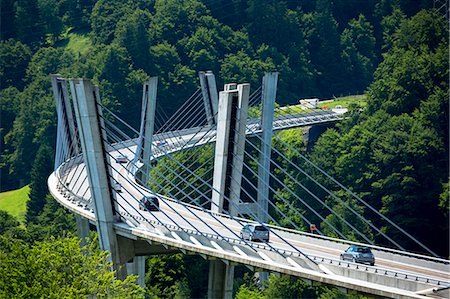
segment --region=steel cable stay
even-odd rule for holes
[[[190,123],[186,123],[191,119],[187,117],[186,118],[182,123],[178,124],[181,129],[179,130],[167,132],[165,134],[169,135],[169,137],[171,133],[174,137],[174,138],[179,137],[181,137],[180,133],[183,129],[181,128],[203,127],[198,123],[196,123],[195,126],[190,127]],[[198,112],[198,110],[203,108],[202,106],[198,106],[194,112]],[[197,117],[198,113],[197,114],[195,117]],[[178,134],[178,136],[175,135]]]
[[[269,201],[272,206],[281,214],[288,219],[291,224],[297,229],[299,230],[299,227],[290,220],[278,207],[271,202]],[[305,218],[304,215],[303,215],[293,208],[290,203],[285,200],[281,197],[281,199],[293,209],[296,211],[296,212],[300,217]],[[267,216],[278,226],[281,226],[270,214],[266,212]],[[257,188],[252,184],[250,180],[243,175],[242,177],[256,190]],[[243,188],[242,187],[242,191],[250,198],[251,198],[250,193],[249,195],[248,191]],[[201,165],[195,170],[193,170],[194,172],[198,169],[203,167],[208,163],[206,162]],[[209,173],[214,170],[212,166],[208,171],[205,172]],[[191,167],[195,162],[194,163],[188,166],[187,165],[187,169],[191,169]],[[269,186],[269,187],[273,192],[277,193],[274,189]],[[311,222],[307,219],[304,220],[309,224],[311,224]],[[184,170],[179,174],[182,175],[185,173],[185,170]],[[255,215],[251,215],[256,219],[257,218]],[[253,202],[259,205],[260,204],[254,201]],[[196,181],[190,183],[194,183],[198,181],[197,179]],[[248,166],[244,164],[245,167],[249,167]]]
[[[334,230],[340,236],[344,239],[349,240],[343,234],[332,225],[322,216],[313,208],[308,204],[290,188],[283,183],[275,176],[269,173],[269,175],[290,192],[293,196],[307,207],[317,216]],[[321,200],[317,197],[310,191],[306,189],[308,193],[314,197],[320,203],[348,225],[353,229],[361,234],[361,233],[344,219],[341,217],[333,210]],[[292,210],[297,211],[297,215],[302,215],[294,206],[282,197],[280,196],[278,197],[282,199],[284,203],[287,203]],[[257,165],[260,165],[259,161],[250,154],[244,150],[245,154],[251,159],[257,163]],[[286,175],[288,173],[283,169],[275,162],[271,158],[271,163],[275,165],[279,169],[283,171]],[[258,175],[248,165],[244,165],[252,172],[253,175]],[[374,244],[363,235],[361,235],[365,240],[371,244]],[[249,142],[255,149],[259,150],[257,146]],[[269,185],[269,188],[273,189]]]
[[[293,248],[297,252],[315,264],[318,264],[311,259],[305,254],[297,248],[293,246],[277,233],[273,232],[275,235],[287,245]],[[227,211],[223,211],[217,204],[213,202],[208,198],[205,198],[224,212],[222,213],[226,215],[231,219],[235,220],[239,225],[243,226],[242,222],[234,216]],[[201,210],[207,213],[211,216],[222,225],[227,230],[240,239],[236,233],[227,226],[221,221],[217,219],[211,211],[205,210]],[[186,179],[180,176],[176,171],[169,167],[166,168],[171,171],[174,175],[179,177],[183,182],[187,183]],[[282,249],[275,248],[271,245],[267,243],[266,245],[279,254],[284,257],[282,253],[277,251]],[[220,194],[223,195],[224,199],[228,200],[230,204],[234,204],[230,199],[223,194],[216,190],[217,189],[211,188]],[[173,187],[177,188],[183,193],[184,193],[176,184],[172,182]],[[207,182],[198,177],[199,180],[203,182],[203,184],[207,184]],[[155,169],[159,174],[163,176],[164,175]],[[176,199],[178,203],[182,204],[182,202]],[[194,185],[193,188],[198,190]],[[180,164],[177,160],[174,161]],[[247,245],[249,245],[247,242],[246,241]],[[179,166],[183,166],[182,164]]]
[[[190,213],[196,217],[200,222],[204,224],[216,234],[217,238],[229,243],[229,238],[225,237],[214,229],[203,219],[194,212],[187,208],[184,203],[172,197],[172,199],[182,206]],[[254,248],[254,244],[250,243],[245,240],[240,239],[237,234],[226,225],[217,217],[209,210],[209,215],[216,221],[221,224],[223,228],[225,228],[233,234],[240,243],[243,243],[248,246],[256,253],[258,252]],[[207,234],[203,233],[190,222],[183,216],[174,208],[169,204],[167,204],[170,208],[191,226],[201,235],[207,238],[209,237]],[[174,221],[167,213],[163,212],[169,220],[170,219],[181,231],[188,233],[185,228]],[[269,247],[275,252],[279,254],[284,257],[277,249],[269,245],[266,246]],[[167,228],[163,221],[158,220],[156,216],[151,213],[158,222],[162,224]],[[299,252],[301,254],[316,264],[316,263],[307,256]],[[239,220],[237,220],[238,224],[243,225]],[[177,184],[174,184],[174,187],[177,188]],[[163,211],[162,208],[158,210]],[[172,230],[168,228],[169,232]],[[202,212],[208,212],[207,210]]]
[[[135,183],[131,181],[127,178],[122,175],[121,173],[116,171],[118,174],[130,184],[134,186]],[[177,226],[181,229],[183,229],[183,227],[178,225],[168,214],[163,211],[163,212],[167,217],[169,219]],[[190,224],[183,216],[179,214],[179,212],[174,209],[169,204],[168,206],[184,220],[188,223]],[[136,189],[143,197],[144,195],[140,189],[135,187],[135,191]],[[164,225],[164,223],[158,220],[156,216],[152,213],[151,214],[156,220]],[[210,227],[211,230],[218,234],[215,230]],[[139,202],[134,196],[131,197],[134,199]],[[122,194],[120,196],[126,201]],[[110,145],[114,150],[114,145]],[[115,149],[115,150],[120,152],[120,149]],[[113,156],[109,153],[107,154],[111,157]],[[209,227],[208,223],[203,223],[205,224]],[[109,164],[109,165],[112,169],[112,165]],[[131,159],[128,161],[132,163]],[[128,194],[132,195],[129,191]]]
[[[249,107],[252,107],[257,105],[261,101],[262,87],[263,86],[259,86],[249,97]]]
[[[306,221],[310,226],[311,222],[304,215],[300,213],[292,206],[290,202],[289,202],[280,195],[278,191],[266,183],[265,186],[283,201],[283,203],[287,204],[289,208],[290,208],[299,216]],[[253,198],[248,193],[245,188],[241,188],[241,192],[242,191],[251,199],[253,204],[254,202],[265,214],[267,216],[279,227],[283,227],[279,222],[270,215],[269,212],[264,210],[259,202]],[[276,212],[280,213],[296,230],[301,231],[297,224],[293,223],[291,219],[274,203],[268,199],[268,203],[274,208]],[[252,182],[252,181],[243,175],[242,178],[255,190],[259,189]],[[254,175],[257,175],[254,171],[248,164],[244,163],[243,166],[247,169]],[[314,209],[305,203],[314,213],[318,213]],[[253,214],[253,216],[256,220],[258,217]],[[319,229],[318,231],[321,235],[322,234]],[[321,217],[320,214],[317,216]]]
[[[198,101],[201,96],[200,89],[197,89],[191,96],[188,100],[184,102],[180,108],[171,116],[157,132],[158,133],[164,132],[164,131],[168,130],[172,131],[175,127],[176,126],[174,125],[179,123],[179,118],[183,119],[184,117],[189,116],[188,112],[195,108],[198,104]],[[187,112],[185,111],[188,110]]]
[[[190,127],[194,126],[193,123],[199,119],[202,119],[198,116],[202,115],[201,116],[205,115],[204,106],[201,100],[201,98],[202,100],[201,93],[193,100],[195,101],[188,111],[182,112],[180,112],[180,117],[176,118],[171,127],[168,128],[173,128],[169,131],[177,131],[182,129],[186,127]]]
[[[162,107],[159,106],[157,101],[155,109],[155,125],[154,130],[155,134],[159,131],[159,127],[160,128],[164,125],[166,121],[166,117],[163,115],[163,111]]]
[[[292,190],[282,182],[276,177],[269,173],[269,175],[275,179],[278,183],[284,187],[298,200],[309,209],[318,217],[323,221],[329,225],[336,233],[344,239],[349,240],[341,232],[332,225],[312,207]],[[265,183],[265,185],[281,199],[283,203],[287,204],[292,211],[295,211],[296,215],[300,216],[302,218],[306,219],[307,223],[310,224],[312,223],[301,213],[288,201],[282,196],[269,184]],[[244,153],[259,166],[261,165],[258,159],[254,157],[244,149]],[[256,178],[258,175],[251,167],[244,163],[244,165]],[[261,153],[258,147],[249,141],[246,141],[253,147]],[[283,171],[285,171],[277,163],[276,167]],[[270,203],[274,206],[277,206],[269,200],[268,199],[268,203]],[[287,218],[278,207],[277,211],[282,213]],[[251,183],[254,189],[258,188]],[[319,201],[322,205],[326,206],[327,205]],[[271,159],[272,165],[275,162]],[[265,211],[266,215],[269,215],[268,212]],[[258,205],[257,201],[253,201]],[[298,229],[298,226],[295,227]]]
[[[362,233],[357,230],[350,224],[327,205],[321,200],[312,192],[302,184],[295,178],[281,167],[277,163],[271,159],[271,163],[275,165],[279,169],[289,177],[289,179],[293,181],[312,196],[341,220],[348,225],[353,229],[368,242],[373,245],[373,242],[368,239]],[[400,249],[405,250],[393,240],[387,236],[376,227],[369,221],[364,218],[363,216],[358,213],[352,208],[350,207],[338,197],[332,195],[332,192],[322,186],[327,193],[331,195],[340,202],[353,213],[366,223],[371,227],[384,236],[389,241]],[[288,159],[285,155],[275,148],[272,148],[276,153],[282,157],[291,165],[298,170],[305,174],[307,174],[300,167]],[[271,174],[270,174],[274,179],[279,180]],[[259,151],[259,149],[255,146],[253,147]],[[253,134],[256,136],[261,139],[257,134]],[[295,193],[291,190],[290,192],[295,195]],[[285,145],[292,149],[291,147],[286,144]]]
[[[64,178],[63,183],[69,185],[73,183],[74,188],[76,186],[80,177],[80,175],[79,174],[76,178],[75,177],[77,173],[80,167],[81,161],[77,162],[78,158],[77,160],[76,156],[69,160],[68,164],[65,164],[67,168],[65,169],[72,169],[72,167],[76,167],[76,169],[73,173],[71,177],[69,177],[70,173],[70,170],[68,175],[64,175]],[[86,168],[85,164],[83,163],[81,167],[81,171],[79,173],[81,174]],[[79,192],[82,186],[84,181],[82,181],[77,191],[75,192]],[[69,148],[73,148],[73,143],[70,143]],[[83,194],[84,196],[87,192],[87,191],[86,189]],[[73,181],[74,177],[75,178],[75,183]],[[83,152],[79,154],[83,155]]]
[[[70,129],[65,125],[68,121],[64,121],[66,117],[63,113],[62,102],[61,104],[58,100],[57,105],[57,113],[58,117],[57,122],[57,136],[56,143],[55,158],[54,171],[66,158],[67,154],[65,150],[68,148],[66,139],[68,139],[67,132]],[[59,94],[58,97],[60,98],[63,96]]]
[[[275,149],[274,149],[278,154],[284,157],[286,161],[287,161],[298,170],[305,174],[309,178],[315,183],[319,186],[330,195],[334,198],[340,202],[348,209],[357,216],[374,229],[393,244],[399,248],[400,249],[404,250],[405,249],[377,228],[369,221],[368,221],[361,215],[355,211],[350,207],[343,201],[335,195],[329,190],[319,183],[303,170],[293,163],[288,159],[282,153]],[[275,134],[274,134],[277,139],[281,141],[284,145],[293,150],[297,155],[301,155],[297,150],[293,148],[283,140],[280,138]],[[253,134],[259,138],[260,138],[257,134]],[[295,180],[297,184],[301,184],[299,182]],[[291,179],[292,179],[292,175],[289,175]],[[302,155],[305,160],[306,158]]]
[[[280,209],[271,203],[278,211],[279,212],[284,215]],[[266,212],[267,215],[274,220],[273,217],[272,217]],[[278,222],[276,221],[273,222],[275,223],[279,226],[280,226]],[[289,206],[291,204],[289,203],[284,200]],[[344,236],[340,234],[344,239],[346,239],[345,236]],[[309,223],[311,222],[309,220],[305,220]],[[297,213],[302,217],[301,213]],[[296,227],[297,229],[299,228],[297,227]],[[184,174],[184,169],[183,172]],[[189,167],[188,169],[190,169]],[[256,218],[255,216],[254,218]],[[339,235],[339,232],[338,233]]]
[[[297,248],[292,245],[276,232],[273,232],[274,236],[275,235],[287,245],[292,248],[301,255],[306,257],[307,259],[316,264],[318,264],[308,257],[310,256],[305,254]],[[242,225],[242,222],[233,215],[232,215],[227,211],[224,210],[219,206],[208,198],[205,199],[210,202],[216,206],[221,210],[222,210],[222,213],[226,215],[231,219],[235,220],[238,224]],[[237,205],[226,196],[217,191],[215,191],[221,194],[230,204],[231,205],[235,206]],[[279,248],[275,248],[271,245],[267,243],[266,245],[284,257],[280,252],[278,252]],[[171,171],[175,176],[179,176],[176,171],[175,171],[169,167],[167,169]],[[237,234],[229,228],[225,226],[225,228],[231,232],[236,236],[237,236]],[[211,215],[215,214],[207,210],[202,210],[205,212]],[[186,183],[188,183],[185,178],[181,177],[179,177],[180,179]],[[203,184],[207,184],[207,182],[198,177],[199,180],[203,182]],[[174,187],[179,189],[177,185],[175,183],[171,183]],[[262,222],[254,221],[259,223],[259,224],[266,225],[262,223],[261,223]],[[214,190],[215,190],[212,186],[210,187]],[[192,188],[197,189],[195,186]]]
[[[163,127],[165,122],[163,120],[168,118],[163,109],[157,105],[156,109],[155,110],[155,124],[158,123],[158,130],[156,130],[156,125],[155,127],[155,131],[159,131],[159,128]],[[156,136],[160,137],[161,136],[168,136],[163,138],[163,139],[167,140],[167,139],[171,142],[175,144],[178,140],[177,136],[173,133],[169,131],[167,132],[163,132],[159,133],[158,132]],[[160,115],[163,114],[165,115]]]
[[[346,187],[341,183],[327,173],[295,149],[291,148],[295,153],[297,155],[300,157],[336,184],[343,189],[353,197],[363,204],[375,213],[397,229],[412,240],[430,253],[436,257],[438,256],[432,251],[411,235],[396,224],[395,223],[363,200],[357,195]],[[284,145],[289,146],[284,140],[275,135],[277,139],[281,141]],[[316,180],[308,175],[308,176],[312,181],[316,182]],[[321,185],[318,181],[316,184]]]
[[[175,120],[180,115],[176,112],[180,111],[180,113],[185,110],[195,102],[195,100],[191,100],[195,97],[197,97],[200,90],[201,89],[197,89],[187,100],[183,102],[183,103],[173,115],[169,117],[159,129],[156,133],[160,133],[165,131],[166,128],[170,127],[171,124],[174,118]]]
[[[435,256],[438,256],[427,248],[417,240],[402,229],[385,216],[380,213],[375,209],[360,198],[328,174],[313,163],[303,155],[299,151],[292,147],[283,140],[276,134],[274,134],[275,138],[294,152],[298,156],[307,162],[338,185],[347,192],[374,212],[403,233],[408,235],[419,245],[420,245],[430,253]],[[309,174],[292,162],[288,159],[285,160],[288,162],[326,192],[335,199],[344,205],[344,206],[374,229],[393,244],[397,246],[400,249],[404,250],[404,248],[397,243],[379,229],[374,226],[370,221],[365,220],[365,218],[350,207],[343,201],[338,197],[331,191],[320,183]],[[278,151],[274,149],[279,155],[284,155]]]
[[[301,255],[305,256],[306,258],[315,264],[316,264],[316,262],[312,260],[306,255],[297,248],[293,246],[282,237],[276,233],[273,233],[281,240],[286,244],[291,247]],[[236,221],[238,224],[242,225],[242,223],[238,220],[237,220],[235,216],[231,215],[227,212],[226,214],[232,219]],[[173,161],[183,167],[183,165],[176,160],[171,157],[171,155],[167,155],[168,157],[173,159]],[[225,226],[226,229],[230,231],[233,235],[237,236],[235,232]],[[172,171],[175,176],[179,176],[173,169],[169,168],[167,168],[171,171]],[[211,212],[212,211],[202,210],[205,212],[211,215],[215,218]],[[206,182],[200,178],[197,178],[204,184],[206,184]],[[225,197],[231,204],[235,204],[232,202],[224,195],[224,199]],[[180,179],[186,182],[185,178],[180,177]],[[269,247],[271,247],[274,251],[278,251],[270,245]],[[188,171],[195,176],[196,175],[189,170]],[[175,184],[174,187],[179,189]],[[218,205],[212,202],[211,203],[216,205],[217,206]],[[221,194],[220,192],[216,190],[219,194]],[[219,222],[223,225],[223,224],[220,220]],[[211,199],[207,198],[205,199],[209,200]],[[210,187],[214,190],[212,186]],[[195,185],[194,188],[196,188]]]

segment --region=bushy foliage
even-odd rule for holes
[[[443,191],[442,184],[448,181],[448,99],[448,54],[448,46],[442,35],[445,26],[443,18],[432,12],[422,12],[400,25],[391,49],[385,54],[384,59],[375,72],[375,80],[369,89],[370,99],[368,109],[359,120],[349,126],[345,122],[335,130],[328,130],[316,144],[312,155],[313,161],[358,193],[365,201],[380,211],[390,219],[442,254],[447,255],[448,246],[439,246],[441,240],[448,240],[448,229],[443,212],[439,210],[439,196]],[[404,238],[399,238],[399,232],[387,227],[386,232],[395,238],[402,239],[403,246],[416,250],[420,250]],[[377,226],[385,224],[375,221]],[[429,230],[434,232],[431,237]]]
[[[93,243],[85,247],[81,248],[79,239],[75,237],[54,238],[31,245],[19,240],[0,236],[0,297],[5,298],[78,298],[90,296],[98,298],[144,298],[144,290],[135,283],[136,276],[129,276],[123,281],[114,278],[114,274],[111,270],[112,264],[108,259],[108,253],[99,251]]]

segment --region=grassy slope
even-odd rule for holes
[[[342,107],[349,108],[347,107],[352,103],[357,103],[359,106],[363,108],[367,106],[367,95],[352,95],[354,96],[349,96],[337,98],[335,99],[331,102],[325,102],[319,103],[319,107],[321,108],[325,108],[326,107],[331,109],[335,107],[337,105],[341,105]]]
[[[69,33],[64,34],[64,39],[56,43],[56,47],[62,47],[67,50],[71,51],[82,56],[86,56],[89,51],[90,51],[92,47],[92,43],[87,32],[83,31],[69,31]]]
[[[66,47],[66,48],[71,50],[76,53],[80,53],[82,55],[86,55],[90,49],[92,44],[88,36],[86,35],[74,33],[69,33],[68,36],[69,41]]]
[[[28,199],[28,195],[30,190],[29,186],[22,187],[24,188],[11,191],[4,192],[0,193],[0,210],[3,210],[15,217],[22,223],[24,223],[25,217],[26,207],[26,203]]]
[[[334,106],[340,105],[344,108],[348,108],[351,103],[356,103],[363,108],[367,106],[367,95],[352,95],[354,96],[349,96],[337,98],[333,100],[319,102],[318,108],[323,109],[332,109],[336,107]],[[280,111],[276,111],[275,114],[278,115],[286,114],[301,113],[315,111],[314,109],[309,109],[305,110],[301,108],[301,105],[297,104],[299,105],[294,105],[284,108]],[[259,111],[252,111],[258,115],[259,115]]]

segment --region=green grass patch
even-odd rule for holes
[[[352,104],[357,104],[359,107],[364,108],[367,106],[367,95],[355,95],[351,96],[348,96],[325,101],[319,101],[318,106],[319,109],[332,109],[339,105],[343,108],[348,108]],[[310,112],[316,109],[305,109],[299,104],[297,105],[289,105],[275,110],[275,116],[290,114]]]
[[[82,56],[86,56],[89,51],[90,51],[92,47],[92,43],[87,32],[85,31],[80,31],[74,32],[76,31],[70,32],[70,31],[64,35],[65,38],[57,43],[57,47],[64,47],[64,48]]]
[[[28,196],[30,189],[28,185],[19,189],[0,193],[0,210],[4,210],[16,218],[20,223],[24,223],[25,220],[26,204],[28,200]]]
[[[327,108],[331,109],[338,105],[342,106],[344,108],[348,108],[350,104],[356,104],[362,108],[365,108],[367,105],[367,95],[351,95],[353,96],[349,96],[337,98],[333,100],[327,101],[319,102],[319,108]]]

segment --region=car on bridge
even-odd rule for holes
[[[159,198],[155,195],[146,195],[148,196],[144,196],[140,201],[139,208],[140,210],[155,211],[159,211]]]
[[[116,162],[119,163],[127,163],[129,161],[127,156],[125,155],[117,155],[119,156],[115,157]]]
[[[356,245],[351,245],[347,250],[340,254],[340,259],[343,260],[349,260],[355,263],[367,263],[371,265],[372,266],[374,266],[375,262],[375,258],[373,254],[370,249],[370,248],[364,246]]]
[[[252,224],[248,224],[244,225],[240,232],[240,235],[241,239],[245,240],[254,241],[258,241],[268,242],[269,240],[269,229],[266,227],[262,225]]]

